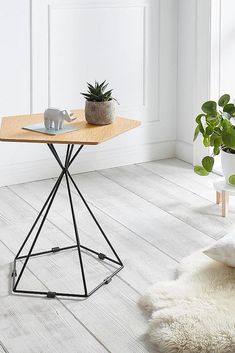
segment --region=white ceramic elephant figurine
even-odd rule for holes
[[[66,122],[71,122],[77,118],[73,119],[71,118],[73,114],[69,111],[64,109],[64,110],[56,108],[49,108],[45,110],[44,115],[44,122],[45,128],[49,130],[49,129],[53,128],[56,130],[62,129],[64,124],[64,120],[68,121]]]

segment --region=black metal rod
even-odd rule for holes
[[[124,267],[120,259],[106,235],[82,194],[76,184],[68,170],[71,165],[83,147],[82,144],[72,157],[74,146],[73,144],[67,146],[67,149],[64,164],[62,162],[53,144],[47,144],[54,157],[62,170],[56,182],[38,215],[26,238],[20,248],[14,260],[12,276],[13,278],[12,284],[13,286],[12,290],[16,293],[23,294],[45,295],[49,298],[53,298],[56,296],[65,296],[77,298],[86,298],[95,292],[104,285],[109,283],[114,276]],[[68,250],[77,248],[84,289],[84,294],[78,294],[58,292],[44,291],[22,290],[17,288],[21,279],[30,257],[59,252],[63,250]],[[68,246],[61,248],[57,246],[47,251],[44,251],[33,253],[33,250],[49,212],[64,176],[65,175],[68,194],[76,240],[76,245]],[[77,225],[70,184],[71,181],[90,214],[112,251],[118,261],[115,260],[103,254],[80,244],[80,240]],[[90,292],[88,292],[87,288],[85,272],[83,262],[81,249],[92,253],[98,256],[99,259],[109,261],[120,266],[119,268],[106,278]],[[33,242],[27,255],[20,256],[22,251],[33,231],[39,221],[42,216],[39,227],[34,238]],[[22,260],[25,259],[21,270],[17,278],[16,266],[17,260]]]
[[[55,253],[55,251],[51,249],[52,250],[48,250],[35,253],[31,254],[30,257],[34,257],[47,254],[54,253]],[[99,252],[82,245],[80,245],[80,248],[87,251],[92,253],[96,255],[98,255],[101,253]],[[59,247],[59,250],[56,252],[66,251],[64,250],[74,249],[78,247],[78,245],[71,245],[73,246]],[[120,265],[120,263],[118,261],[114,260],[111,258],[105,255],[105,256],[104,260],[107,260],[114,263],[118,265]],[[21,260],[22,259],[27,258],[28,255],[22,255],[17,258],[17,260]]]
[[[114,276],[124,268],[124,266],[122,266],[119,268],[109,276],[101,283],[94,288],[93,290],[89,292],[89,296],[91,295],[104,285],[106,285],[108,280],[108,283]]]
[[[48,146],[50,149],[55,158],[62,169],[63,171],[64,167],[60,158],[54,146],[55,145],[49,144],[48,145]]]
[[[64,163],[65,169],[67,169],[68,157],[70,153],[70,145],[67,145],[67,149]]]
[[[90,252],[94,254],[98,255],[101,253],[99,252],[98,252],[87,247],[82,245],[80,245],[81,248]],[[118,261],[114,260],[111,258],[105,255],[105,258],[103,259],[109,260],[109,261],[114,263],[118,265],[120,265],[120,263]]]
[[[70,145],[70,148],[68,156],[67,161],[65,164],[65,167],[68,171],[69,163],[70,159],[71,161],[71,157],[74,147],[74,145]]]
[[[31,254],[35,245],[41,230],[46,219],[50,209],[53,202],[58,189],[63,177],[64,171],[61,174],[61,175],[58,180],[56,187],[47,207],[47,209],[44,215],[41,223],[39,227],[35,237],[31,246],[28,254],[18,277],[14,288],[16,289],[19,282],[21,278],[25,268],[27,264]]]
[[[51,253],[55,253],[55,250],[54,252],[51,248],[51,250],[43,251],[31,254],[30,257],[33,257],[47,254]],[[77,248],[77,245],[71,245],[73,246],[61,247],[60,247],[58,252],[65,250],[67,250]],[[25,255],[18,257],[17,261],[18,260],[19,260],[23,259],[27,257],[27,255]]]
[[[21,252],[29,238],[37,223],[45,209],[52,196],[57,188],[57,187],[60,183],[60,179],[62,179],[64,172],[65,171],[62,171],[54,186],[49,195],[41,210],[38,215],[29,232],[27,236],[21,246],[16,256],[16,258],[17,260]]]
[[[36,291],[24,290],[14,289],[13,291],[16,293],[22,294],[41,295],[47,295],[48,293],[48,291]],[[86,298],[90,295],[86,294],[88,295],[82,294],[77,294],[67,293],[59,292],[55,292],[55,296],[63,296],[67,297],[67,296],[71,297]]]
[[[77,156],[80,152],[81,150],[84,146],[85,145],[81,145],[70,161],[68,167],[69,168]]]
[[[67,170],[65,174],[67,187],[68,192],[70,205],[71,209],[72,216],[74,228],[76,240],[78,248],[78,252],[81,269],[82,277],[84,288],[85,295],[87,295],[87,288],[85,275],[83,263],[81,251],[80,246],[80,241],[77,227],[76,218],[74,210],[72,196],[69,183],[68,173]]]
[[[119,263],[122,267],[123,264],[121,260],[113,247],[111,243],[107,237],[104,231],[97,220],[90,208],[88,204],[77,186],[70,173],[68,171],[67,173],[74,186],[76,190],[86,207],[88,211],[92,217],[97,226],[105,239],[112,251],[115,256],[119,262]]]

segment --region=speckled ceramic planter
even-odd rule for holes
[[[87,101],[86,99],[85,112],[85,117],[87,122],[91,124],[100,125],[105,125],[110,124],[114,121],[116,117],[115,102],[114,100],[103,102],[97,102]]]

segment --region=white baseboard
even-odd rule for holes
[[[175,149],[176,151],[176,146],[175,141],[165,141],[157,143],[124,147],[120,147],[117,149],[97,151],[98,152],[87,152],[82,150],[78,160],[74,162],[71,170],[72,174],[91,171],[114,167],[143,162],[168,158],[172,158],[176,156]],[[18,163],[9,165],[1,166],[0,181],[0,186],[4,186],[16,184],[38,180],[50,178],[58,176],[60,169],[55,161],[51,159],[47,159],[43,160],[40,160],[29,162]]]
[[[193,144],[191,143],[186,142],[177,140],[176,143],[176,156],[177,158],[182,160],[191,164],[193,164]]]

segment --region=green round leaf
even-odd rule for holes
[[[221,126],[223,127],[224,131],[227,131],[231,126],[230,122],[228,121],[230,120],[224,119],[221,121]]]
[[[210,140],[209,136],[205,136],[203,140],[203,143],[205,147],[209,147],[210,145]]]
[[[213,168],[214,162],[214,158],[209,156],[207,156],[202,159],[202,163],[203,167],[207,170],[205,171],[211,172]]]
[[[200,132],[199,127],[198,125],[195,129],[194,136],[193,142],[194,141],[195,141],[198,136],[199,132]]]
[[[217,105],[215,101],[209,101],[205,102],[202,106],[202,111],[207,114],[211,114],[216,113]]]
[[[235,175],[231,175],[229,178],[229,183],[233,185],[235,185]]]
[[[235,108],[234,104],[230,103],[228,104],[226,104],[223,109],[223,111],[230,114],[230,115],[234,113],[235,113]]]
[[[222,140],[221,136],[218,136],[218,134],[214,140],[214,146],[216,147],[220,147],[222,144]]]
[[[204,134],[204,129],[202,123],[200,122],[198,126],[199,126],[199,129],[202,134]]]
[[[215,133],[213,133],[210,137],[210,146],[214,146],[214,142],[218,135]]]
[[[214,147],[213,151],[214,155],[219,155],[220,151],[220,148],[218,147]]]
[[[198,124],[201,123],[201,118],[206,116],[204,115],[206,114],[199,114],[196,118],[195,120]]]
[[[224,107],[225,105],[229,103],[230,99],[230,95],[226,94],[222,95],[219,99],[218,104],[220,107]]]
[[[196,165],[194,168],[194,172],[199,175],[202,176],[207,176],[209,173],[208,172],[204,167]]]
[[[209,125],[210,126],[207,126],[206,130],[206,134],[209,135],[211,135],[213,132],[213,127]]]
[[[235,148],[235,130],[232,128],[231,128],[224,130],[222,133],[222,139],[225,146],[231,148]]]

